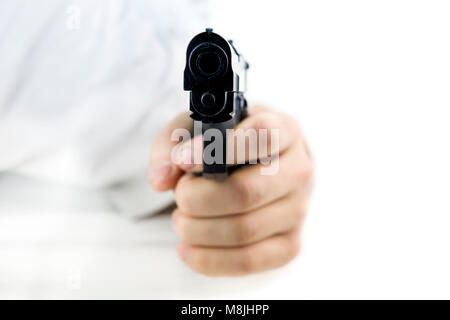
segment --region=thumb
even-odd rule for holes
[[[192,121],[189,116],[189,112],[185,112],[176,117],[164,128],[159,132],[152,143],[150,160],[149,177],[149,181],[152,188],[157,191],[166,191],[174,188],[178,180],[182,176],[183,172],[178,166],[171,161],[171,154],[172,150],[178,143],[178,141],[172,141],[171,137],[174,130],[183,128],[190,130],[192,129]]]

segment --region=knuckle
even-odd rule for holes
[[[291,136],[296,138],[296,139],[300,138],[300,142],[303,138],[303,136],[302,131],[298,121],[293,117],[286,114],[281,114],[281,118],[282,118],[280,126],[287,129],[287,130]]]
[[[311,183],[313,175],[313,165],[312,160],[308,159],[309,160],[305,161],[305,165],[303,169],[303,179],[307,184]]]
[[[263,197],[262,183],[256,183],[249,179],[236,179],[234,183],[234,188],[237,196],[237,200],[240,207],[243,210],[249,209]]]
[[[257,271],[258,263],[257,257],[256,256],[254,252],[250,249],[243,249],[239,265],[239,271],[244,274],[248,274],[253,273]]]
[[[305,184],[309,184],[311,182],[313,174],[313,168],[312,161],[309,159],[304,160],[300,165],[296,166],[295,174],[295,178],[296,180]]]
[[[273,116],[271,113],[267,112],[261,112],[254,116],[252,127],[255,129],[268,129],[272,127],[272,125],[273,119],[272,121]]]
[[[175,189],[175,200],[177,205],[179,209],[182,213],[192,213],[192,198],[190,194],[190,190],[188,181],[183,177],[182,177],[178,183]]]
[[[253,193],[252,187],[249,182],[243,179],[238,179],[240,180],[235,180],[234,184],[234,188],[236,193],[238,202],[240,207],[243,208],[247,207],[251,202],[252,196],[252,191]]]
[[[299,124],[297,120],[294,118],[290,116],[286,116],[287,125],[291,128],[292,128],[293,133],[299,136],[302,136],[302,132]]]
[[[229,275],[229,270],[223,268],[223,266],[219,266],[216,260],[213,255],[206,252],[199,252],[196,259],[190,266],[194,270],[197,272],[209,277],[214,277],[226,275]]]
[[[298,201],[295,206],[294,209],[294,217],[297,224],[299,224],[301,220],[302,221],[306,214],[306,211],[305,206],[304,206],[302,201]]]
[[[252,223],[250,222],[248,218],[244,215],[236,218],[233,228],[234,240],[235,244],[247,244],[253,241],[253,240],[255,236],[255,230]]]
[[[214,276],[215,272],[214,268],[211,268],[211,265],[210,260],[208,254],[205,253],[200,251],[195,255],[195,259],[193,259],[186,264],[193,270],[199,273],[203,274],[207,276]]]
[[[189,230],[190,231],[191,230],[189,218],[181,217],[181,215],[178,219],[177,223],[176,228],[177,233],[183,242],[191,243],[190,242],[191,238]]]
[[[298,236],[293,236],[286,248],[286,262],[288,262],[295,258],[299,253],[300,251],[300,240]]]
[[[209,274],[211,270],[210,265],[210,260],[208,254],[204,253],[199,253],[197,256],[197,258],[194,262],[194,266],[196,267],[198,271],[204,274]]]

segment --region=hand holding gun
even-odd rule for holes
[[[150,183],[153,189],[160,191],[173,190],[177,206],[172,215],[174,228],[180,238],[178,253],[181,260],[195,271],[212,276],[235,276],[259,272],[279,267],[291,261],[299,252],[299,237],[307,208],[312,176],[312,162],[297,121],[286,115],[261,106],[252,106],[247,112],[247,104],[243,95],[248,65],[231,44],[208,29],[193,38],[187,49],[187,58],[184,76],[184,88],[190,92],[190,110],[174,117],[158,134],[153,141],[150,162]],[[263,152],[254,153],[255,149],[248,142],[239,147],[240,134],[253,133],[258,140],[256,144],[258,149],[263,145],[270,151],[270,162],[266,164],[267,155]],[[248,164],[228,175],[233,164]],[[244,159],[234,158],[239,152],[230,153],[240,148]],[[236,130],[228,136],[224,132],[236,126]],[[208,159],[208,152],[213,149],[215,153]],[[190,130],[194,125],[194,138]],[[198,177],[199,172],[205,177],[214,179]],[[203,126],[201,131],[198,127],[199,122]],[[265,133],[266,139],[260,139]],[[211,131],[219,134],[210,135]]]

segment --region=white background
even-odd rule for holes
[[[100,209],[80,214],[89,197],[81,193],[74,212],[59,210],[59,203],[66,199],[65,189],[59,187],[4,184],[0,186],[0,297],[39,298],[287,298],[450,298],[450,146],[450,1],[383,0],[371,1],[319,1],[211,0],[214,14],[210,24],[219,33],[234,40],[251,64],[248,96],[251,102],[260,101],[296,116],[300,122],[315,159],[315,186],[308,219],[303,234],[302,255],[285,268],[264,274],[234,279],[212,279],[193,273],[179,261],[175,252],[177,243],[168,215],[136,222],[103,211],[104,204],[97,204]],[[26,208],[26,195],[40,203],[50,199],[53,209]],[[20,192],[20,199],[14,199],[12,191]]]
[[[216,2],[216,17],[211,24],[218,32],[230,37],[250,62],[249,96],[252,101],[262,101],[296,116],[300,121],[313,153],[316,165],[315,188],[310,212],[303,239],[303,254],[293,267],[292,276],[261,293],[265,297],[339,298],[450,297],[450,66],[450,3],[446,1],[285,1],[247,1],[230,0]]]

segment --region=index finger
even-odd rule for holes
[[[282,153],[290,147],[300,136],[299,128],[295,120],[281,113],[267,111],[267,109],[259,108],[255,110],[252,108],[248,117],[243,120],[234,130],[231,139],[227,139],[227,164],[230,166],[247,163],[255,163],[263,158],[269,157]],[[184,171],[189,172],[198,172],[202,171],[203,164],[195,161],[203,158],[203,136],[200,135],[195,137],[191,140],[176,146],[174,162]]]
[[[183,172],[179,167],[171,161],[172,150],[179,142],[172,139],[173,132],[178,129],[185,129],[190,131],[192,128],[192,120],[189,116],[189,112],[185,112],[175,117],[166,127],[165,127],[159,132],[153,141],[151,149],[149,175],[149,181],[152,188],[158,191],[166,191],[174,188],[175,184],[181,176]]]

